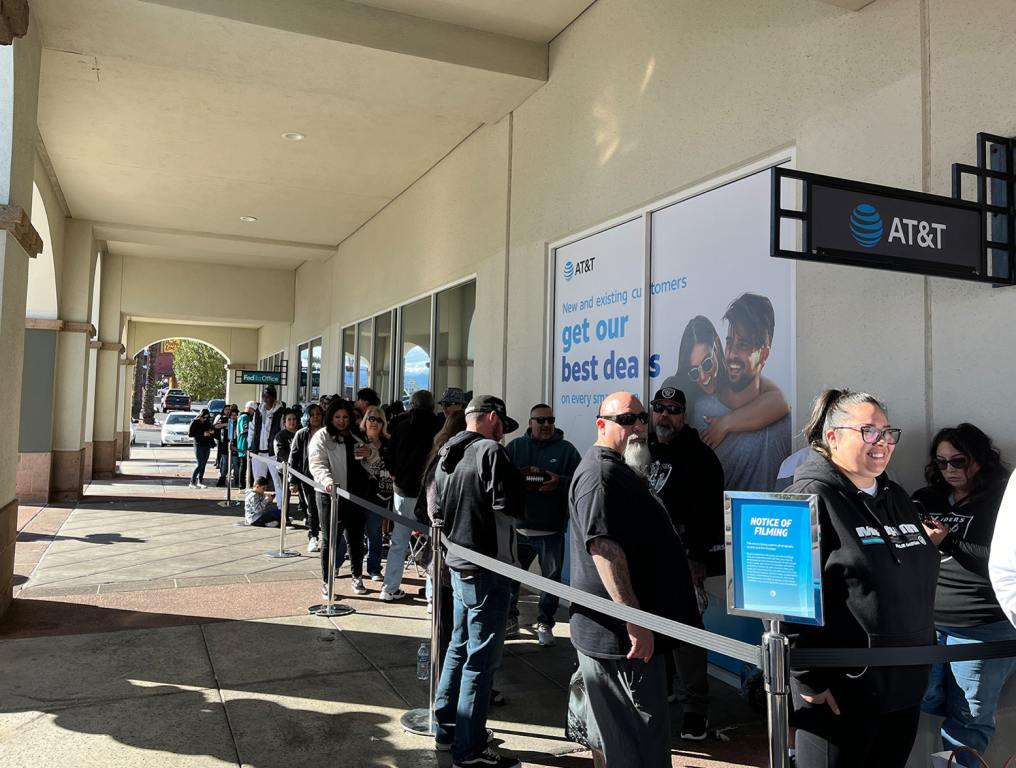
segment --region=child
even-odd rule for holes
[[[254,482],[254,487],[246,492],[245,499],[245,521],[247,525],[273,528],[278,527],[281,516],[280,510],[266,495],[268,481],[266,477],[260,476]]]

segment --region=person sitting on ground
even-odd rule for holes
[[[268,479],[260,475],[254,482],[253,487],[245,494],[245,521],[248,526],[269,527],[279,527],[281,518],[280,510],[267,493]]]

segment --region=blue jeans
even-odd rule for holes
[[[450,570],[453,604],[453,628],[434,702],[437,742],[451,744],[453,761],[463,760],[484,749],[487,743],[486,722],[494,673],[501,661],[510,593],[510,581],[489,571],[462,571]]]
[[[393,593],[400,588],[404,570],[404,564],[409,545],[411,534],[411,528],[396,522],[392,528],[388,557],[384,574],[383,589],[389,593]],[[415,521],[415,515],[416,497],[404,497],[395,492],[394,497],[394,511],[401,516]]]
[[[1016,658],[963,661],[933,665],[928,687],[921,705],[925,712],[944,717],[941,734],[944,749],[952,750],[962,746],[971,747],[984,754],[995,730],[995,713],[1002,688],[1016,667]],[[956,645],[1016,639],[1016,630],[1007,620],[971,627],[955,627],[937,626],[937,637],[939,645]],[[963,765],[977,765],[960,760]]]
[[[203,483],[204,479],[205,468],[209,458],[210,452],[210,446],[194,444],[194,450],[196,462],[196,467],[192,473],[191,484]]]
[[[561,581],[564,547],[564,534],[560,532],[542,536],[527,536],[521,533],[517,534],[517,552],[521,569],[528,570],[534,560],[538,558],[542,576],[557,582]],[[554,618],[560,603],[557,596],[541,592],[538,605],[538,623],[553,627],[555,623]],[[512,591],[509,615],[511,619],[517,620],[519,615],[518,606],[520,582],[512,582]]]
[[[365,511],[365,529],[367,544],[366,571],[369,575],[382,573],[381,565],[382,555],[382,527],[383,517],[373,512]]]

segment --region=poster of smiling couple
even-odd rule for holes
[[[595,440],[594,422],[598,397],[619,389],[641,393],[644,375],[650,396],[673,376],[687,399],[686,420],[714,450],[723,465],[727,490],[775,491],[779,466],[791,454],[794,369],[793,263],[770,257],[770,174],[767,169],[651,212],[650,337],[650,358],[639,362],[639,375],[617,381],[616,358],[640,355],[642,326],[632,301],[624,309],[630,320],[622,338],[610,324],[617,306],[604,301],[620,288],[641,284],[644,242],[640,232],[644,218],[555,250],[555,330],[554,401],[559,423],[581,451]],[[614,362],[613,378],[604,381],[602,363],[606,360]],[[577,264],[588,271],[578,288]],[[619,236],[625,228],[633,230],[628,238]]]

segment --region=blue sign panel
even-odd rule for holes
[[[729,492],[725,493],[728,613],[816,625],[822,625],[821,569],[816,497],[812,495]]]

